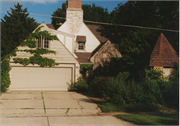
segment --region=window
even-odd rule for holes
[[[86,36],[77,36],[76,40],[78,43],[78,50],[85,50],[85,48]]]
[[[85,48],[85,43],[83,42],[78,42],[78,50],[84,50]]]
[[[49,48],[49,40],[47,38],[41,37],[39,38],[37,38],[37,47],[40,48]]]
[[[44,40],[44,48],[49,48],[49,41],[46,37]]]

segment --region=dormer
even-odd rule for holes
[[[82,36],[78,35],[76,38],[76,52],[85,52],[86,48],[86,36]]]

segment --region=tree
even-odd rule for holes
[[[160,34],[162,32],[167,38],[176,51],[179,52],[179,37],[178,32],[169,32],[161,31],[138,28],[126,27],[115,26],[111,25],[113,26],[104,26],[104,30],[102,30],[102,33],[109,38],[112,42],[120,44],[119,45],[119,49],[122,55],[123,55],[123,59],[127,61],[125,65],[130,64],[124,69],[133,72],[137,72],[138,70],[142,70],[147,67],[148,67],[151,53]],[[153,27],[155,28],[170,29],[178,30],[179,26],[179,6],[178,1],[165,1],[167,2],[159,1],[129,1],[124,4],[125,5],[119,4],[111,13],[111,19],[113,19],[114,17],[113,24],[121,24],[138,26]],[[138,74],[133,74],[136,75]]]
[[[15,55],[15,51],[16,47],[20,45],[35,28],[36,26],[37,28],[37,22],[36,24],[35,19],[28,17],[27,8],[23,9],[22,10],[22,5],[18,4],[13,6],[15,6],[15,10],[11,8],[11,14],[9,11],[8,14],[10,16],[5,15],[4,18],[4,20],[1,19],[2,22],[1,23],[2,32],[1,37],[1,91],[6,91],[10,84],[10,78],[9,71],[11,70],[10,63],[10,55],[13,55],[13,52]]]
[[[53,12],[52,16],[61,17],[63,17],[61,18],[54,18],[54,17],[50,19],[52,19],[52,23],[56,30],[59,26],[61,24],[59,23],[64,23],[65,21],[65,19],[61,19],[64,18],[66,18],[66,13],[67,3],[63,3],[61,8],[58,7],[56,11]]]
[[[28,17],[27,8],[23,9],[22,8],[22,4],[21,6],[18,2],[17,5],[13,5],[15,6],[15,9],[11,8],[11,12],[6,12],[9,14],[4,16],[4,20],[2,19],[1,18],[2,23],[1,24],[2,28],[1,49],[1,54],[2,58],[11,53],[20,43],[24,41],[29,34],[37,27],[37,22],[36,24],[35,19]]]
[[[84,20],[91,21],[99,22],[103,22],[107,23],[110,22],[110,16],[107,10],[107,8],[104,9],[104,8],[100,6],[96,6],[94,3],[91,5],[87,5],[89,4],[82,5],[83,13],[84,13],[83,18]],[[88,22],[84,22],[87,24],[88,24]]]
[[[105,10],[103,7],[97,6],[94,4],[93,3],[91,7],[91,5],[84,4],[86,5],[82,5],[83,13],[84,13],[83,15],[83,19],[89,21],[103,22],[107,22],[106,23],[110,22],[110,16],[107,10],[107,7]],[[67,3],[63,3],[61,8],[59,8],[55,11],[53,12],[52,16],[61,17],[66,18],[66,15]],[[57,29],[59,27],[59,23],[64,23],[65,21],[65,19],[57,18],[53,17],[52,19],[52,23],[55,28]],[[84,23],[89,24],[91,23],[87,23],[86,22]]]

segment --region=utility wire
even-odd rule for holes
[[[82,20],[85,22],[97,24],[110,25],[119,26],[128,27],[137,28],[141,28],[155,30],[169,31],[172,32],[180,32],[178,30],[164,29],[150,27],[138,26],[131,25],[117,24],[113,24],[109,23],[99,22],[92,21]],[[23,12],[13,11],[19,13],[24,13],[34,15],[48,17],[56,18],[63,19],[67,19],[63,17],[52,16],[39,14],[31,13]],[[0,11],[11,11],[9,10],[8,10],[0,9]]]

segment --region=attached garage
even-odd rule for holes
[[[14,68],[13,66],[10,72],[11,83],[10,87],[10,91],[16,91],[14,90],[23,91],[63,91],[67,91],[68,87],[68,83],[69,85],[72,79],[73,81],[73,68],[71,67],[42,67],[33,67],[29,66],[23,67],[15,66]]]

